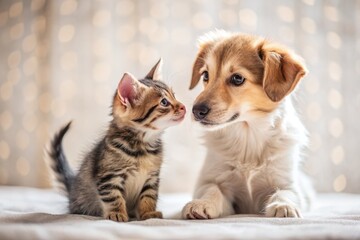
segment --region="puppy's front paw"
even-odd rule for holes
[[[182,217],[185,219],[209,219],[216,218],[220,216],[220,214],[217,210],[215,204],[210,201],[206,200],[196,199],[186,204],[182,211]]]
[[[270,203],[266,208],[265,215],[268,217],[275,217],[284,218],[282,217],[291,218],[302,218],[300,211],[297,207],[286,203]]]
[[[114,221],[121,222],[128,222],[129,219],[127,215],[122,213],[116,212],[110,212],[107,217],[107,219]]]
[[[159,211],[150,211],[152,212],[147,212],[143,214],[140,218],[142,220],[146,220],[152,218],[161,218],[159,219],[163,218],[162,213]]]

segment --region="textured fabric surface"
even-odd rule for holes
[[[186,104],[189,114],[193,101],[200,90],[200,86],[192,91],[188,91],[192,66],[196,53],[196,39],[201,35],[216,28],[261,35],[291,47],[304,58],[310,71],[298,88],[299,111],[310,134],[310,148],[306,155],[309,160],[307,166],[315,181],[317,190],[360,193],[360,174],[354,174],[354,169],[360,169],[360,150],[358,141],[360,133],[360,80],[360,0],[346,1],[283,0],[265,1],[243,0],[196,0],[178,1],[164,0],[144,1],[122,0],[90,1],[64,0],[1,0],[0,8],[0,184],[36,186],[48,186],[46,168],[42,157],[44,144],[59,127],[72,119],[74,125],[65,140],[65,149],[73,167],[77,166],[84,152],[89,149],[107,124],[110,102],[118,82],[124,72],[128,71],[139,77],[144,75],[160,56],[164,58],[164,77],[173,88],[178,99]],[[193,187],[204,157],[204,150],[188,114],[184,123],[167,131],[165,135],[166,163],[162,172],[163,182],[161,186],[163,192],[190,191]]]
[[[320,194],[312,211],[304,214],[304,219],[285,219],[267,218],[254,215],[236,215],[218,219],[208,220],[178,220],[178,213],[186,202],[191,198],[187,194],[168,194],[160,196],[159,208],[164,212],[165,219],[152,219],[144,221],[135,221],[127,223],[118,223],[93,217],[66,214],[66,198],[52,190],[46,190],[18,187],[0,187],[0,239],[360,239],[360,195],[350,194]]]

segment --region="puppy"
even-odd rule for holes
[[[301,170],[301,152],[307,142],[307,132],[297,115],[291,100],[291,94],[299,82],[305,75],[307,71],[301,58],[285,47],[268,41],[261,37],[217,31],[209,33],[200,39],[200,47],[194,64],[190,89],[194,88],[199,81],[203,83],[204,89],[197,98],[193,106],[193,118],[205,128],[205,144],[207,148],[207,156],[194,195],[194,199],[183,208],[182,217],[188,219],[208,219],[221,217],[233,214],[264,214],[269,217],[301,217],[301,211],[308,209],[314,192],[307,177]]]

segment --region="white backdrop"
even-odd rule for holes
[[[73,127],[65,140],[65,148],[72,165],[76,166],[84,152],[94,143],[109,121],[108,113],[112,95],[123,72],[128,71],[139,77],[143,76],[161,55],[164,60],[164,75],[167,82],[173,86],[178,99],[185,103],[190,114],[192,102],[201,89],[188,90],[192,63],[196,54],[196,38],[202,34],[216,28],[258,34],[290,46],[306,59],[310,73],[298,90],[298,109],[310,133],[311,139],[308,154],[307,168],[313,177],[318,189],[322,191],[333,191],[360,192],[360,144],[360,113],[360,1],[316,1],[312,0],[294,1],[215,0],[173,1],[169,0],[137,1],[126,0],[116,1],[85,1],[5,0],[0,2],[0,147],[0,184],[48,187],[48,174],[43,161],[42,150],[45,143],[58,128],[70,119],[74,120]],[[204,150],[201,146],[200,134],[191,123],[189,113],[186,121],[180,126],[168,130],[164,136],[166,153],[166,159],[162,174],[162,191],[192,191],[204,156]]]

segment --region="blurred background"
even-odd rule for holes
[[[192,65],[196,52],[196,39],[201,35],[216,28],[257,34],[289,46],[306,60],[310,72],[300,85],[297,92],[297,108],[310,134],[310,145],[307,154],[306,168],[313,178],[318,190],[324,192],[360,192],[360,0],[340,1],[289,0],[284,1],[224,0],[186,0],[182,1],[160,0],[118,0],[91,1],[59,0],[55,1],[35,0],[0,0],[0,184],[50,187],[48,171],[43,156],[43,149],[52,134],[67,121],[73,120],[72,129],[66,137],[64,147],[73,167],[77,167],[84,153],[89,149],[106,128],[109,118],[111,99],[120,78],[126,70],[138,77],[143,77],[161,56],[164,60],[164,74],[166,82],[172,86],[179,100],[185,103],[190,113],[192,102],[201,89],[188,90]],[[162,174],[161,192],[192,191],[204,158],[204,149],[201,145],[200,131],[194,127],[188,114],[186,121],[179,126],[168,129],[164,137],[166,154]]]

